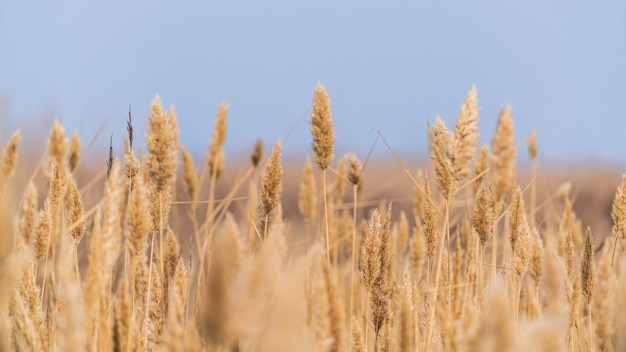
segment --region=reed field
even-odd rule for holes
[[[313,90],[310,109],[311,153],[285,164],[281,141],[250,141],[250,160],[246,165],[234,165],[225,160],[223,148],[230,126],[226,102],[216,107],[215,125],[204,159],[194,158],[179,139],[176,110],[164,108],[158,96],[151,103],[147,126],[135,126],[129,113],[125,146],[112,145],[107,163],[86,160],[80,141],[91,136],[70,135],[57,120],[49,133],[44,158],[25,158],[19,130],[1,145],[0,187],[0,351],[544,351],[626,351],[626,177],[621,170],[564,171],[547,169],[540,162],[541,145],[536,135],[516,136],[511,107],[504,107],[489,135],[492,143],[479,146],[479,105],[476,87],[469,90],[456,119],[436,117],[428,126],[429,161],[416,166],[394,153],[393,142],[378,134],[389,155],[385,165],[370,162],[366,155],[335,155],[335,133],[329,95],[319,83]],[[145,138],[146,150],[136,147],[135,138]],[[517,166],[521,154],[531,162]]]

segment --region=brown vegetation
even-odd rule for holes
[[[48,139],[46,157],[36,165],[19,161],[20,131],[4,144],[0,186],[0,350],[75,351],[157,351],[523,351],[528,350],[617,351],[626,349],[626,320],[621,313],[626,309],[625,195],[618,171],[546,170],[537,160],[541,145],[534,134],[515,145],[512,109],[506,106],[500,114],[491,146],[478,146],[478,96],[475,86],[469,91],[452,130],[438,116],[429,130],[431,165],[420,165],[416,173],[390,149],[398,164],[361,161],[351,154],[334,161],[334,130],[328,94],[320,84],[314,90],[311,113],[312,155],[300,164],[283,164],[280,140],[264,161],[262,141],[257,141],[248,166],[241,172],[226,166],[222,150],[227,132],[227,105],[221,103],[206,158],[200,169],[178,139],[177,118],[173,108],[165,112],[158,97],[152,102],[146,134],[147,152],[141,156],[133,145],[133,127],[130,115],[124,157],[111,159],[109,167],[82,161],[80,137],[76,132],[70,142],[61,124],[56,121]],[[526,142],[531,166],[519,172],[516,158]]]

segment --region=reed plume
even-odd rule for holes
[[[22,207],[22,213],[20,219],[19,231],[21,235],[21,239],[24,245],[27,247],[31,244],[34,234],[35,223],[37,214],[37,202],[38,194],[36,186],[30,182],[27,188]]]
[[[521,188],[518,186],[514,195],[512,203],[511,214],[509,220],[509,237],[511,248],[514,252],[516,247],[516,243],[520,234],[520,231],[522,223],[522,218],[524,210],[524,204],[522,196]]]
[[[453,175],[452,173],[453,167],[450,163],[450,158],[448,154],[448,148],[451,138],[451,134],[440,117],[438,115],[435,120],[435,124],[430,129],[429,137],[430,155],[435,172],[436,178],[437,186],[444,199],[448,199],[453,192],[452,186]]]
[[[319,82],[315,88],[313,99],[313,107],[311,113],[311,122],[309,127],[313,137],[313,141],[312,145],[314,153],[314,161],[321,170],[325,170],[333,160],[334,156],[334,151],[335,137],[333,125],[333,118],[331,114],[329,97],[324,87]]]
[[[196,202],[198,199],[198,181],[192,157],[185,147],[181,145],[181,152],[183,161],[184,179],[185,188],[189,197],[192,202]]]
[[[220,175],[224,167],[223,165],[224,159],[222,155],[227,133],[227,124],[226,119],[228,112],[228,105],[223,101],[220,105],[216,117],[215,126],[213,132],[213,136],[210,143],[206,159],[210,177],[218,178]]]
[[[64,170],[65,160],[66,155],[68,147],[68,143],[67,139],[65,135],[65,131],[63,127],[58,120],[55,119],[52,130],[50,131],[47,142],[47,149],[48,163],[55,163],[59,167]]]
[[[512,191],[512,187],[514,183],[516,168],[515,160],[516,154],[516,149],[514,145],[514,133],[513,120],[511,114],[511,107],[507,106],[501,110],[498,118],[496,131],[493,138],[492,145],[493,151],[491,163],[492,171],[492,181],[494,189],[494,196],[497,201],[507,200]]]
[[[80,154],[81,146],[80,137],[78,131],[75,131],[72,137],[70,144],[68,157],[68,161],[67,161],[70,172],[74,172],[79,164],[80,158]]]
[[[330,261],[329,217],[329,211],[327,202],[326,179],[326,170],[334,157],[334,151],[335,137],[333,125],[333,119],[330,108],[330,101],[327,92],[319,82],[315,88],[312,100],[311,122],[309,126],[313,139],[312,145],[314,153],[314,161],[322,171],[323,188],[322,190],[323,194],[325,221],[326,249],[326,253],[327,261]]]
[[[317,214],[317,197],[316,193],[317,189],[311,163],[309,159],[307,159],[304,166],[303,173],[303,177],[300,186],[299,203],[298,203],[300,212],[304,216],[307,226],[311,227],[315,222]]]
[[[176,127],[176,119],[172,110],[168,117],[163,108],[158,94],[151,104],[147,130],[145,136],[148,149],[148,153],[146,157],[146,165],[150,179],[155,190],[159,193],[163,192],[169,193],[175,179],[175,174],[178,163],[178,131]]]
[[[261,180],[261,206],[260,208],[261,232],[266,238],[269,225],[271,212],[279,205],[282,189],[282,178],[283,172],[281,160],[281,151],[282,145],[280,140],[278,140],[273,150],[266,163],[265,170]]]
[[[474,175],[475,179],[473,185],[473,189],[474,193],[476,193],[481,184],[486,180],[489,160],[489,149],[488,145],[484,144],[480,147],[477,158],[474,165]]]
[[[584,247],[583,256],[581,264],[581,279],[582,293],[586,301],[588,308],[589,322],[588,326],[589,328],[588,332],[589,336],[590,346],[594,346],[593,338],[594,334],[592,318],[593,318],[592,311],[592,300],[594,293],[596,284],[595,261],[594,256],[593,239],[590,227],[587,230]]]
[[[17,130],[11,137],[4,150],[2,158],[2,175],[0,175],[0,186],[4,185],[5,188],[9,179],[10,179],[14,172],[17,159],[17,148],[21,138],[21,131]]]
[[[477,93],[476,87],[472,86],[465,99],[461,107],[460,112],[455,125],[451,152],[449,154],[453,167],[452,174],[457,183],[471,173],[469,167],[473,159],[476,152],[479,135],[478,129],[479,113]]]
[[[256,168],[262,159],[263,157],[263,143],[262,139],[258,139],[255,143],[253,152],[250,157],[253,167]]]
[[[531,160],[534,161],[536,157],[537,153],[536,132],[532,131],[528,138],[528,154]]]
[[[614,197],[611,213],[611,217],[613,221],[613,231],[614,243],[613,248],[612,261],[616,260],[615,259],[615,255],[617,246],[619,239],[624,239],[626,235],[625,236],[626,218],[626,173],[622,177],[622,182],[618,187]]]

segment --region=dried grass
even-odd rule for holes
[[[28,177],[16,153],[19,133],[4,145],[0,216],[0,350],[32,350],[303,351],[424,351],[623,350],[626,301],[621,293],[626,286],[626,260],[624,238],[626,223],[625,179],[611,179],[613,235],[581,230],[589,221],[581,205],[586,194],[575,185],[559,187],[557,181],[544,182],[537,168],[538,152],[534,133],[527,139],[533,170],[519,178],[510,108],[502,109],[490,153],[486,145],[477,150],[478,113],[476,88],[470,88],[452,132],[439,117],[430,128],[431,167],[420,168],[415,177],[405,169],[405,184],[395,178],[397,193],[384,193],[385,185],[372,177],[373,170],[389,178],[390,168],[364,168],[353,154],[334,162],[334,133],[328,96],[320,84],[314,91],[311,127],[315,162],[322,171],[322,189],[317,189],[316,173],[308,160],[303,171],[283,164],[279,140],[261,170],[262,144],[258,141],[245,173],[223,169],[226,107],[220,106],[205,170],[194,168],[192,155],[179,145],[175,111],[164,112],[158,97],[152,103],[146,135],[148,150],[143,156],[134,151],[130,116],[123,159],[110,158],[109,177],[101,163],[95,171],[81,150],[77,132],[69,143],[58,120],[48,136],[46,156]],[[318,217],[319,194],[324,197],[324,224]],[[216,183],[220,173],[234,182]],[[178,150],[182,151],[182,170],[178,170]],[[206,215],[195,210],[208,203]],[[334,174],[326,184],[326,169]],[[431,191],[431,179],[439,191]],[[363,180],[372,187],[361,189]]]

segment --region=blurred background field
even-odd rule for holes
[[[528,198],[531,183],[536,183],[539,207],[537,217],[540,226],[556,226],[542,222],[558,218],[563,210],[563,205],[559,200],[559,189],[567,188],[573,203],[573,209],[580,220],[583,230],[590,226],[596,235],[598,245],[606,237],[611,235],[612,221],[610,214],[615,191],[625,170],[617,163],[600,163],[589,160],[576,164],[559,163],[555,165],[538,165],[538,175],[533,179],[529,165],[519,164],[518,181]],[[402,210],[411,214],[415,193],[415,187],[403,168],[395,159],[391,151],[387,150],[388,156],[363,156],[364,165],[361,189],[359,199],[360,214],[366,214],[383,203],[394,201],[394,220]],[[304,230],[303,218],[298,207],[298,200],[305,160],[313,157],[309,150],[300,156],[291,155],[284,160],[283,194],[282,199],[284,216],[296,236],[294,246],[303,245],[302,239],[298,234]],[[243,215],[248,194],[247,184],[238,184],[251,165],[248,154],[226,161],[224,175],[216,181],[216,199],[227,199],[231,191],[235,190],[233,202],[228,209],[239,216]],[[79,185],[89,185],[85,197],[86,207],[94,206],[102,197],[108,151],[94,150],[88,152],[75,174]],[[22,142],[17,168],[18,176],[13,182],[17,194],[24,194],[28,181],[45,160],[44,147],[37,140],[30,143],[26,140]],[[182,169],[178,170],[176,190],[178,202],[174,207],[173,224],[179,234],[192,233],[187,217],[188,198],[184,190]],[[429,159],[424,155],[417,157],[402,155],[401,160],[413,174],[420,169],[432,172]],[[197,169],[205,168],[205,154],[194,154],[194,159]],[[42,190],[48,186],[40,170],[35,176],[36,183]],[[208,197],[208,182],[201,186],[200,200]],[[114,157],[122,157],[123,145],[114,145]],[[344,200],[346,209],[351,208],[351,196],[348,191]],[[521,146],[518,159],[525,159],[525,146]],[[376,148],[382,149],[386,148],[381,141],[376,141]],[[330,182],[337,182],[337,175],[330,175]],[[40,194],[40,204],[46,195]],[[539,145],[539,159],[543,148]],[[320,172],[315,170],[319,182]],[[266,141],[265,154],[269,153]],[[253,143],[248,143],[251,153]],[[177,221],[177,215],[184,218]]]

